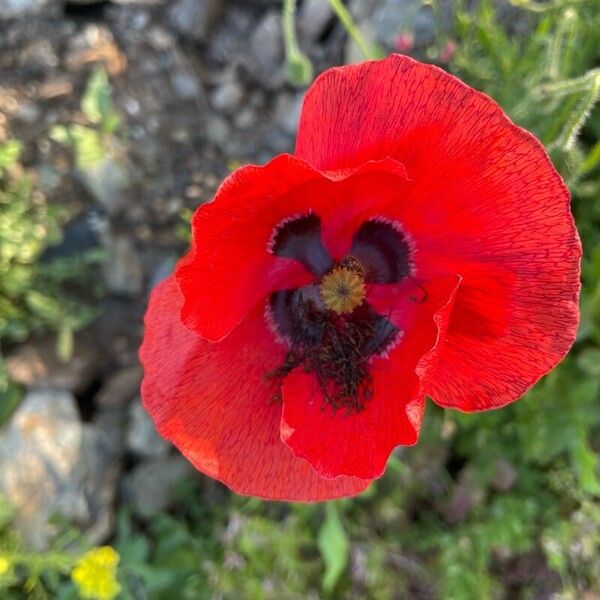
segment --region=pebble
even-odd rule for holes
[[[115,214],[121,209],[125,202],[126,198],[124,192],[130,182],[130,178],[129,171],[124,164],[111,157],[107,156],[99,162],[78,171],[78,177],[86,189],[99,204],[111,215]]]
[[[305,0],[298,12],[297,21],[298,34],[302,41],[308,44],[317,42],[320,37],[335,17],[334,12],[329,1],[317,0]]]
[[[172,24],[176,31],[185,37],[197,42],[206,42],[219,17],[221,16],[226,0],[176,0],[169,13]]]
[[[41,13],[43,11],[47,11],[59,12],[61,4],[60,0],[0,0],[0,20],[25,17],[29,15]]]
[[[231,132],[230,127],[226,119],[217,115],[213,115],[207,119],[206,126],[206,136],[208,140],[220,148],[223,148],[229,137]]]
[[[171,448],[170,444],[158,434],[152,420],[144,408],[139,397],[136,402],[132,403],[129,412],[129,422],[127,434],[127,449],[135,455],[144,458],[166,456]]]
[[[211,104],[216,111],[228,114],[234,114],[244,99],[244,90],[240,83],[234,80],[229,80],[221,84],[213,90],[210,98]]]
[[[285,133],[291,136],[295,136],[296,134],[304,97],[304,92],[299,92],[295,94],[281,94],[277,97],[274,114],[274,120],[278,127]]]
[[[140,258],[130,236],[122,233],[106,233],[103,242],[109,254],[107,260],[102,263],[102,269],[107,290],[113,294],[131,297],[137,296],[143,290],[143,270]]]
[[[76,393],[82,392],[95,380],[104,364],[102,358],[94,344],[79,335],[75,342],[75,349],[72,359],[67,363],[60,362],[57,354],[55,337],[51,337],[28,341],[20,346],[6,358],[6,367],[12,380],[29,388],[38,388],[61,389]]]
[[[193,100],[202,98],[202,91],[200,85],[200,83],[196,77],[185,71],[177,71],[172,75],[171,80],[174,90],[179,97],[183,100]]]
[[[89,538],[93,544],[110,534],[112,518],[111,508],[116,487],[116,466],[107,446],[103,444],[101,434],[90,425],[81,424],[74,396],[66,391],[43,390],[28,392],[6,428],[0,433],[0,491],[16,509],[15,525],[29,547],[38,550],[47,550],[56,531],[50,520],[56,512],[78,527],[90,533]]]
[[[171,502],[173,489],[182,479],[194,473],[193,467],[182,456],[176,455],[153,458],[144,461],[135,466],[131,472],[125,475],[122,481],[122,492],[124,497],[133,510],[142,514],[146,514],[165,510]]]
[[[102,387],[98,392],[95,399],[97,405],[103,407],[116,407],[126,405],[138,395],[142,376],[142,368],[138,365],[115,371],[104,383]]]
[[[247,61],[247,66],[251,73],[268,89],[275,89],[281,87],[287,80],[285,61],[281,15],[278,11],[269,11],[258,23],[250,39],[250,48],[251,60]]]
[[[258,120],[258,116],[255,110],[249,106],[243,108],[235,115],[234,119],[234,123],[237,128],[243,130],[247,130],[252,128],[256,125]]]

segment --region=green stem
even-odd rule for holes
[[[45,568],[56,570],[63,573],[68,571],[75,565],[76,559],[72,555],[55,552],[39,553],[15,552],[2,552],[3,556],[7,557],[11,564],[24,565],[29,569],[35,571],[41,571]]]
[[[575,93],[584,92],[591,89],[600,75],[600,69],[592,69],[583,75],[572,79],[564,80],[546,84],[541,84],[536,91],[540,96],[551,95],[557,97],[561,97]]]
[[[351,15],[341,0],[329,0],[332,8],[343,26],[367,59],[377,58],[376,54],[370,46],[358,28]]]
[[[551,149],[559,149],[563,151],[570,151],[574,146],[581,129],[589,117],[594,106],[600,97],[600,72],[593,72],[590,81],[590,85],[567,120],[563,129],[556,139],[549,147]]]
[[[284,43],[288,56],[300,52],[297,41],[294,24],[294,17],[296,10],[296,0],[284,0],[283,15],[283,25]]]
[[[296,0],[284,0],[283,11],[283,33],[285,50],[288,67],[288,72],[291,82],[296,85],[307,85],[312,79],[312,66],[309,60],[301,51],[298,44],[296,34],[294,23],[294,18],[296,10]]]

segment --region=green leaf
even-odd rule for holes
[[[599,461],[598,457],[592,448],[591,448],[586,435],[586,430],[583,426],[580,431],[580,434],[571,447],[571,458],[576,469],[580,485],[584,492],[595,495],[600,495],[600,481],[598,472],[599,466]]]
[[[62,144],[71,144],[72,140],[68,128],[62,125],[54,125],[49,132],[49,136],[52,140]]]
[[[0,387],[0,428],[7,424],[10,418],[20,403],[23,395],[20,387],[11,381],[7,381],[6,386]],[[0,518],[1,516],[1,509],[0,511]]]
[[[73,353],[74,342],[73,329],[67,325],[63,325],[58,332],[56,343],[56,351],[59,358],[63,363],[69,362],[72,357]]]
[[[584,175],[588,173],[594,169],[600,162],[600,141],[595,143],[595,144],[587,154],[585,158],[579,167],[578,174],[580,175]]]
[[[325,570],[322,581],[322,587],[328,594],[332,591],[345,569],[348,562],[349,543],[341,521],[336,503],[330,502],[325,506],[325,519],[321,528],[318,534],[318,546],[325,566]]]
[[[10,140],[0,145],[0,171],[5,168],[9,167],[13,165],[17,162],[20,155],[21,149],[21,143],[16,140]]]
[[[2,529],[13,520],[17,512],[14,507],[4,496],[0,495],[0,529]]]
[[[103,68],[96,68],[93,72],[87,84],[81,103],[81,108],[86,117],[93,123],[100,124],[103,120],[112,110],[111,88],[106,70]]]
[[[587,348],[580,353],[577,358],[577,364],[589,377],[600,377],[600,349],[596,348]]]
[[[25,300],[31,311],[42,318],[49,321],[57,321],[62,315],[62,308],[59,301],[35,290],[30,290],[27,294]]]

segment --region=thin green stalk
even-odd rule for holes
[[[577,23],[577,13],[572,9],[566,9],[559,22],[557,29],[549,47],[548,60],[548,78],[554,80],[566,74],[561,67],[564,61],[564,54],[569,55],[572,50],[571,46],[573,45],[575,28]]]
[[[578,134],[590,115],[592,109],[600,96],[600,73],[595,73],[590,82],[590,86],[579,101],[558,137],[550,146],[550,149],[560,149],[564,151],[568,151],[572,149],[577,139]]]
[[[303,54],[298,45],[295,28],[294,18],[296,10],[296,0],[284,0],[283,11],[283,32],[284,42],[288,71],[288,76],[291,82],[295,85],[302,86],[307,85],[312,81],[313,75],[312,65],[307,57]]]
[[[358,28],[351,15],[341,0],[329,0],[331,6],[341,23],[367,59],[371,59],[378,58],[377,54],[364,37]]]
[[[583,75],[572,79],[564,80],[540,85],[536,91],[537,95],[542,96],[551,95],[557,97],[561,97],[575,93],[580,93],[589,90],[593,87],[595,81],[600,75],[600,69],[592,69]]]

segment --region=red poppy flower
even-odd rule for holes
[[[151,296],[141,357],[145,368],[143,400],[157,427],[200,470],[242,493],[273,499],[320,500],[358,493],[382,473],[392,448],[416,443],[427,394],[438,404],[467,412],[502,407],[518,398],[565,355],[574,339],[578,318],[580,244],[570,211],[568,191],[535,137],[512,124],[492,100],[439,69],[396,54],[382,61],[331,69],[318,78],[306,95],[294,155],[280,155],[264,166],[244,166],[225,179],[213,202],[199,208],[193,219],[193,249]]]

